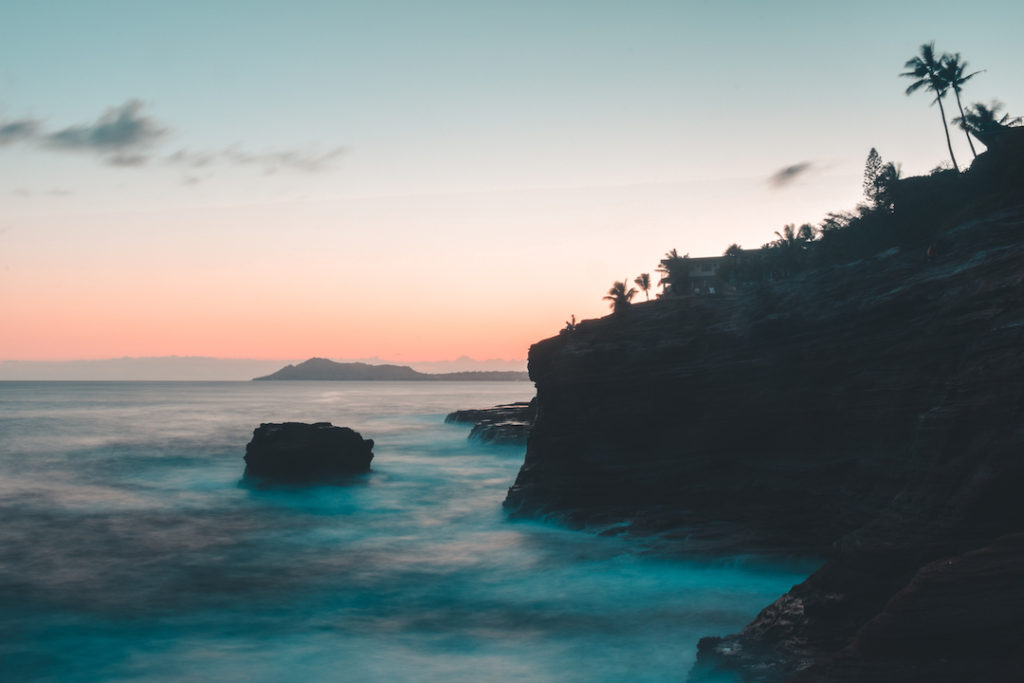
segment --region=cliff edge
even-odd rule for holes
[[[693,537],[695,550],[725,551],[760,549],[812,554],[828,559],[821,569],[765,610],[741,634],[703,639],[691,679],[728,670],[746,681],[809,680],[1024,680],[1012,643],[1024,632],[1024,524],[1024,187],[1019,159],[1011,172],[983,155],[964,187],[974,206],[932,236],[942,248],[895,247],[856,261],[827,266],[723,296],[668,299],[635,305],[533,345],[528,370],[537,387],[537,414],[523,466],[504,503],[513,515],[555,514],[582,525],[629,521],[636,530]],[[998,186],[999,195],[982,195],[981,187]]]

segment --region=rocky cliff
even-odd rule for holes
[[[634,528],[702,539],[695,549],[768,549],[817,554],[828,559],[820,570],[764,611],[741,634],[702,640],[693,678],[727,669],[745,680],[1024,680],[1012,644],[1024,634],[1024,543],[1024,527],[1024,184],[1002,178],[1001,191],[936,238],[942,247],[928,259],[923,248],[892,248],[867,259],[822,268],[726,296],[667,300],[636,305],[532,346],[529,373],[536,384],[538,412],[520,473],[505,502],[514,515],[553,513],[581,523],[630,522]]]

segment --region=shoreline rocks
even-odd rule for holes
[[[501,405],[486,409],[459,410],[448,414],[445,419],[446,423],[474,423],[468,439],[484,443],[498,445],[525,445],[536,416],[536,398],[528,403],[522,402]]]
[[[365,439],[351,428],[334,426],[329,422],[308,423],[287,422],[283,423],[263,423],[254,430],[252,439],[246,446],[244,480],[256,479],[292,483],[330,481],[350,475],[368,472],[373,455],[372,450],[374,443],[372,439]]]

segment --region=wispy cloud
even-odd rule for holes
[[[37,136],[41,127],[40,122],[34,119],[22,119],[0,124],[0,146],[31,139]]]
[[[11,191],[11,195],[21,197],[31,197],[36,194],[54,197],[66,197],[75,194],[72,191],[64,188],[55,188],[41,192],[35,193],[27,188],[19,187]]]
[[[321,154],[290,150],[255,153],[244,152],[235,148],[230,148],[224,152],[224,157],[231,162],[242,165],[254,165],[263,167],[265,171],[272,172],[282,169],[291,169],[309,172],[317,172],[325,170],[331,162],[343,154],[345,150],[341,147],[337,147]]]
[[[815,163],[810,161],[804,161],[779,169],[768,178],[768,183],[775,188],[781,188],[790,184],[803,175],[810,171],[815,167]]]
[[[93,123],[69,127],[44,135],[41,140],[49,146],[60,149],[91,151],[104,155],[109,164],[121,166],[137,166],[145,164],[148,158],[142,151],[147,149],[167,133],[167,129],[161,126],[151,117],[142,113],[145,104],[138,100],[130,100],[120,106],[110,108]]]
[[[262,152],[251,152],[233,146],[223,150],[214,152],[205,151],[197,152],[182,149],[164,158],[165,163],[192,168],[203,168],[220,163],[231,165],[261,167],[265,173],[274,173],[280,170],[295,170],[311,173],[321,172],[329,169],[334,161],[345,153],[345,147],[336,147],[324,152],[314,152],[299,150],[277,150]]]
[[[145,166],[158,155],[152,149],[168,134],[170,129],[145,112],[145,104],[136,98],[117,106],[110,107],[92,123],[70,126],[56,130],[45,130],[42,122],[32,117],[0,122],[0,146],[25,143],[53,151],[92,152],[109,165],[128,168]],[[259,167],[267,174],[290,170],[312,173],[328,170],[334,161],[345,153],[345,147],[334,147],[324,151],[281,149],[254,152],[235,145],[218,150],[192,150],[182,149],[162,157],[163,163],[194,169],[218,165]],[[200,181],[195,175],[188,175],[187,182],[192,185]]]
[[[143,166],[149,161],[150,157],[144,154],[120,153],[109,156],[105,159],[107,163],[114,166],[125,167],[136,167]]]
[[[199,168],[208,166],[214,162],[216,158],[215,154],[204,152],[191,152],[185,149],[181,149],[168,156],[163,160],[169,164],[181,165],[192,168]]]

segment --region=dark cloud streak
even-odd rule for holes
[[[768,178],[768,183],[775,188],[781,188],[790,184],[803,175],[810,171],[815,166],[814,162],[804,161],[783,168],[777,171]]]
[[[21,119],[0,125],[0,146],[6,145],[34,138],[38,135],[41,126],[39,121],[32,119]]]
[[[159,126],[153,118],[142,114],[143,104],[140,100],[130,100],[121,106],[109,108],[94,124],[69,127],[46,135],[43,139],[50,146],[66,149],[81,149],[97,151],[103,153],[146,148],[167,133],[166,129]]]

